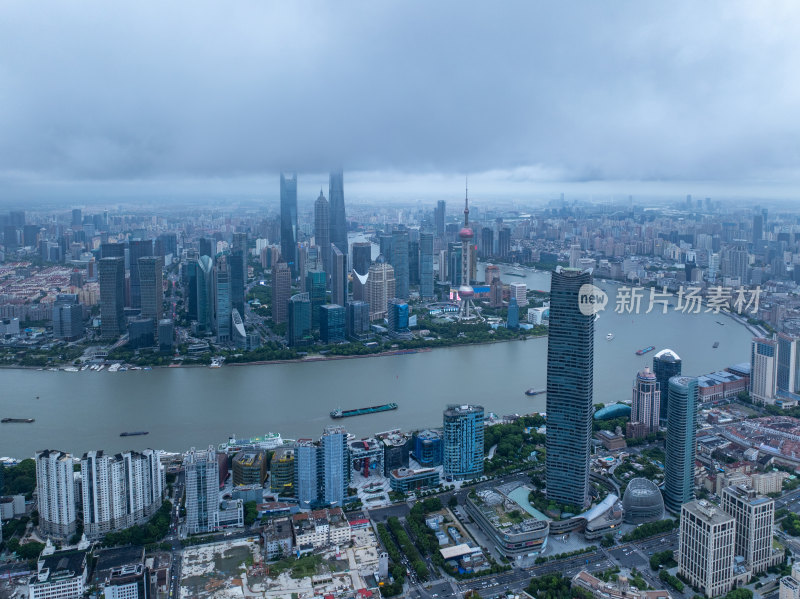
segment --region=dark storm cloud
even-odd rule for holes
[[[493,171],[515,176],[562,180],[738,180],[794,176],[800,156],[800,83],[795,72],[800,60],[800,9],[796,3],[514,2],[492,3],[438,2],[39,2],[5,0],[0,7],[0,176],[18,181],[225,178],[250,177],[284,168],[316,173],[340,164],[349,170],[430,173]]]

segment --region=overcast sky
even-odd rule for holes
[[[213,193],[276,194],[278,189],[260,190],[281,168],[320,174],[340,164],[353,182],[378,195],[402,188],[424,196],[427,184],[449,186],[469,174],[487,195],[496,189],[526,190],[655,188],[740,190],[758,189],[767,195],[786,195],[800,179],[800,2],[448,2],[84,1],[79,2],[2,0],[0,14],[0,200],[51,195],[103,194],[124,188],[128,194]]]

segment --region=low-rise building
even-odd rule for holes
[[[314,550],[334,545],[342,545],[351,541],[352,534],[350,525],[341,508],[331,508],[296,514],[292,518],[292,523],[294,535],[294,545],[300,552]]]
[[[37,573],[30,578],[28,595],[29,599],[79,599],[83,597],[86,586],[88,574],[87,561],[87,552],[82,550],[72,550],[55,552],[49,542],[40,556],[37,565]]]
[[[502,553],[508,557],[541,553],[545,547],[549,531],[549,522],[542,517],[537,517],[532,514],[533,508],[526,508],[519,504],[526,503],[530,489],[524,486],[519,486],[513,489],[500,488],[478,491],[476,498],[468,497],[465,506],[467,512],[481,529]]]
[[[572,586],[580,588],[589,592],[598,599],[671,599],[670,593],[665,590],[652,590],[648,591],[631,587],[627,578],[620,575],[616,583],[606,582],[597,578],[584,570],[572,577]]]
[[[144,566],[140,565],[128,566],[113,570],[110,578],[103,590],[103,595],[104,599],[148,599],[154,596],[150,573]]]
[[[272,519],[264,528],[262,533],[265,555],[268,560],[276,559],[281,556],[287,556],[291,554],[293,547],[293,524],[289,517]]]
[[[391,470],[389,474],[390,486],[393,491],[404,494],[422,489],[438,487],[440,484],[440,479],[439,470],[432,468],[413,469],[403,468]]]
[[[599,440],[605,449],[612,451],[622,449],[627,447],[624,435],[614,433],[614,432],[606,430],[600,430],[595,434],[595,438]]]

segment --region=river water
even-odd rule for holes
[[[79,454],[92,449],[115,451],[150,447],[175,451],[222,442],[231,434],[243,437],[279,431],[285,438],[317,437],[332,420],[328,413],[335,407],[354,408],[394,401],[400,405],[396,411],[338,420],[359,437],[394,428],[410,430],[441,425],[443,408],[449,403],[476,403],[499,415],[545,411],[545,395],[530,398],[523,394],[528,387],[546,387],[546,338],[486,345],[445,348],[417,354],[297,363],[206,368],[180,368],[119,372],[60,372],[0,369],[0,417],[35,417],[34,424],[0,424],[0,456],[27,457],[39,449],[54,448]],[[675,311],[635,315],[614,313],[614,285],[599,283],[613,298],[595,325],[594,401],[606,403],[630,398],[633,379],[640,368],[651,364],[654,352],[638,357],[634,350],[651,345],[672,348],[682,357],[684,374],[703,374],[749,360],[750,332],[729,318],[712,314],[687,315]],[[525,277],[502,276],[504,281],[525,281],[531,289],[549,289],[549,273],[528,272]],[[120,431],[150,431],[148,436],[119,438]],[[610,331],[615,339],[605,340]]]

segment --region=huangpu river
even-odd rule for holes
[[[178,451],[220,443],[233,434],[240,438],[276,431],[286,438],[319,437],[325,426],[337,422],[359,437],[396,428],[411,430],[442,425],[442,409],[449,403],[476,403],[499,415],[545,411],[546,395],[525,397],[525,389],[546,387],[547,339],[541,339],[438,349],[407,355],[262,365],[154,369],[150,371],[106,372],[60,372],[0,369],[0,417],[35,418],[34,424],[0,424],[0,456],[24,458],[43,448],[59,449],[78,454],[95,449],[110,451],[151,448]],[[610,296],[609,305],[595,322],[594,401],[605,403],[630,399],[633,380],[638,370],[652,364],[652,357],[659,349],[672,348],[682,357],[684,374],[700,375],[749,360],[751,335],[745,327],[721,314],[705,313],[690,315],[672,310],[663,315],[658,307],[649,314],[617,314],[613,308],[617,285],[596,281]],[[328,414],[333,408],[356,408],[390,402],[399,403],[398,410],[334,421]],[[525,281],[530,289],[549,290],[549,273],[523,271],[524,277],[510,276],[511,267],[501,267],[503,282]],[[122,431],[150,431],[148,436],[120,437]],[[637,357],[635,350],[653,345],[656,350]],[[479,264],[478,278],[483,279],[483,265]]]

